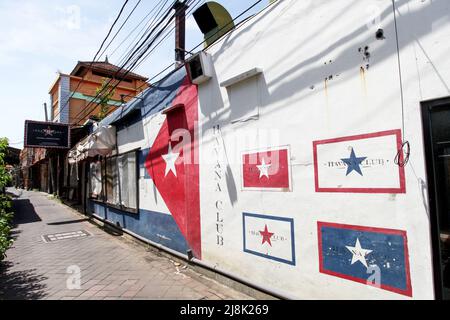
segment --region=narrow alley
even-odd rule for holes
[[[9,189],[13,194],[16,212],[13,231],[14,245],[7,251],[7,256],[0,270],[0,298],[5,299],[164,299],[207,300],[230,299],[252,299],[247,296],[206,277],[177,262],[122,237],[106,232],[56,200],[50,199],[46,193]],[[80,270],[80,278],[78,283],[73,272]]]

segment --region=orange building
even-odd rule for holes
[[[50,88],[51,121],[76,125],[82,125],[92,116],[98,116],[100,112],[100,107],[98,98],[93,101],[97,94],[96,90],[101,87],[105,80],[108,81],[114,77],[109,85],[114,85],[120,82],[115,89],[114,94],[108,102],[108,113],[113,111],[122,104],[122,96],[125,103],[149,86],[146,82],[147,78],[137,74],[130,72],[126,75],[127,70],[117,71],[121,68],[110,63],[106,60],[102,62],[79,61],[70,74],[59,73],[58,77]]]

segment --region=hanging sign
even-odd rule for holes
[[[63,149],[70,148],[70,128],[68,124],[64,124],[51,122],[42,122],[38,121],[26,120],[25,122],[25,126],[24,147],[37,148],[56,148]]]

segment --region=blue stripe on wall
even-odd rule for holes
[[[90,207],[92,212],[115,225],[118,221],[121,227],[152,241],[179,252],[185,254],[189,248],[185,239],[172,216],[167,214],[141,209],[139,214],[128,213],[102,204],[90,201]]]
[[[365,258],[367,265],[372,266],[379,266],[381,274],[381,284],[386,285],[403,290],[407,290],[407,272],[405,264],[405,256],[404,239],[401,235],[387,234],[380,232],[374,232],[328,227],[322,227],[322,238],[323,264],[323,269],[358,278],[366,281],[371,273],[367,271],[367,266],[364,266],[359,260],[352,264],[352,251],[345,246],[354,247],[357,239],[363,249],[372,250]]]
[[[141,113],[143,119],[158,112],[166,108],[172,104],[172,102],[176,96],[179,89],[185,78],[186,74],[185,68],[179,68],[178,70],[171,74],[166,78],[151,86],[145,93],[143,103],[144,105],[141,109]]]
[[[146,148],[148,149],[143,149],[139,151],[139,166],[140,170],[143,170],[144,174],[140,176],[144,178],[145,179],[151,179],[151,177],[145,167],[145,161],[150,151],[150,148]]]

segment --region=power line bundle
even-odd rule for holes
[[[156,23],[152,24],[151,28],[147,28],[146,32],[141,37],[141,38],[127,55],[125,55],[125,61],[121,63],[119,68],[109,80],[104,84],[102,89],[98,91],[95,97],[86,105],[85,109],[80,111],[75,117],[78,121],[73,125],[79,125],[81,120],[83,120],[85,116],[92,112],[97,106],[95,102],[97,99],[103,95],[107,95],[115,90],[115,88],[121,83],[120,79],[123,79],[138,66],[138,63],[141,62],[146,53],[152,48],[155,43],[168,28],[173,21],[177,14],[177,13],[171,14],[173,6],[172,5],[164,10],[160,10],[165,7],[162,5],[157,14]],[[188,6],[196,0],[187,0],[184,4]],[[111,84],[114,80],[117,83]],[[115,79],[118,77],[119,75],[119,79]]]
[[[153,52],[175,31],[175,25],[170,27],[178,12],[171,14],[176,0],[171,3],[167,6],[169,0],[160,0],[152,9],[133,29],[117,47],[112,52],[110,56],[114,54],[139,27],[144,24],[119,58],[118,68],[115,72],[85,107],[85,108],[73,117],[78,121],[73,126],[79,125],[81,121],[97,107],[96,101],[103,96],[107,96],[116,89],[116,88],[126,76],[140,66],[144,61],[150,57]],[[105,48],[101,51],[108,38],[121,15],[128,1],[126,0],[96,54],[91,62],[90,67],[102,56],[110,46],[138,6],[141,0],[137,2],[122,24],[116,32]],[[189,9],[186,16],[186,20],[193,14],[194,9],[205,2],[205,0],[185,0],[184,3]],[[84,81],[83,77],[71,95],[57,113],[55,117],[60,114],[62,110],[68,106],[71,99],[80,85]],[[137,88],[137,90],[143,88],[145,84],[150,82],[173,66],[173,62],[145,83]],[[232,20],[234,21],[239,18],[263,0],[258,0]],[[200,46],[205,42],[203,41],[189,51],[191,52]],[[223,30],[219,29],[215,34]],[[132,95],[127,95],[123,97],[128,97]]]

